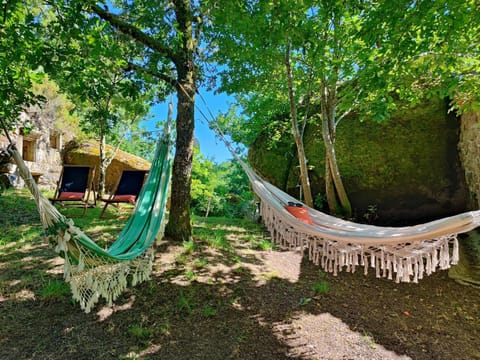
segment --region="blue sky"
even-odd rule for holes
[[[219,163],[232,159],[233,157],[220,139],[216,137],[213,131],[209,129],[208,125],[202,113],[210,120],[212,115],[215,116],[220,112],[227,112],[229,105],[232,101],[232,98],[223,93],[221,94],[215,94],[211,92],[201,90],[202,99],[198,94],[196,97],[195,122],[195,130],[194,134],[200,145],[201,153],[214,162]],[[143,123],[149,131],[154,128],[156,122],[167,118],[168,108],[168,101],[157,105],[152,108],[151,114],[154,117]],[[174,96],[174,112],[173,117],[175,120],[176,114],[176,99]]]

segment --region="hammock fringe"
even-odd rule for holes
[[[40,192],[29,170],[15,146],[11,145],[8,149],[18,167],[20,176],[24,179],[25,184],[34,197],[47,240],[53,245],[56,252],[64,258],[64,280],[70,284],[73,297],[87,314],[102,296],[109,305],[126,289],[129,283],[133,286],[150,278],[152,270],[154,257],[151,245],[157,237],[162,237],[165,223],[165,213],[171,169],[171,143],[167,132],[163,138],[159,138],[151,170],[147,179],[137,200],[137,206],[116,241],[107,249],[101,248],[76,226],[71,219],[67,219]]]
[[[261,202],[260,213],[267,229],[271,235],[272,241],[282,247],[303,252],[307,249],[309,260],[318,265],[325,271],[331,273],[335,276],[342,271],[355,273],[357,267],[362,266],[366,276],[369,267],[375,269],[376,278],[385,278],[397,282],[411,282],[418,283],[425,275],[429,275],[438,270],[445,270],[459,262],[459,255],[457,234],[449,234],[413,243],[399,243],[392,245],[377,246],[352,244],[302,232],[288,224],[276,215],[276,209],[268,206],[266,202]]]
[[[75,266],[70,265],[70,269],[65,272],[66,280],[70,283],[72,294],[74,299],[79,302],[81,308],[88,314],[101,297],[105,299],[108,305],[112,306],[113,302],[125,291],[129,284],[134,286],[144,281],[149,280],[153,265],[153,251],[146,251],[145,255],[134,260],[117,263],[109,265],[98,266],[85,270]],[[70,275],[68,281],[66,274]]]

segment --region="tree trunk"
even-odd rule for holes
[[[172,185],[169,220],[165,230],[165,235],[176,241],[189,241],[192,235],[192,229],[190,209],[191,195],[190,196],[194,137],[194,115],[196,84],[194,57],[197,45],[193,37],[192,22],[193,15],[189,0],[176,0],[175,5],[176,16],[179,26],[179,31],[182,35],[182,47],[178,52],[175,58],[175,64],[177,72],[177,97],[178,95],[176,126],[176,150],[172,172]]]
[[[339,206],[335,191],[335,188],[331,174],[331,172],[329,162],[326,156],[325,167],[325,187],[327,203],[331,213],[333,214],[337,213],[340,206]]]
[[[213,196],[211,196],[208,201],[207,208],[205,214],[205,218],[207,218],[209,214],[210,210],[211,203]]]
[[[300,172],[300,179],[306,205],[310,207],[314,206],[311,190],[305,153],[302,134],[299,128],[297,114],[295,99],[295,94],[293,86],[293,79],[290,58],[290,49],[288,45],[285,54],[285,63],[287,78],[290,106],[292,126],[292,130],[297,149]]]
[[[99,162],[98,177],[99,181],[98,182],[97,199],[101,199],[103,196],[105,192],[106,167],[107,169],[108,165],[106,163],[106,157],[105,153],[106,143],[105,135],[101,135],[100,137],[99,154]]]
[[[327,197],[329,204],[329,209],[332,214],[338,214],[340,211],[345,217],[352,217],[352,208],[344,187],[338,167],[335,152],[335,138],[336,128],[335,119],[336,95],[334,91],[330,91],[325,84],[322,87],[322,99],[321,103],[322,123],[322,135],[325,147],[326,176],[326,189]],[[331,183],[333,183],[335,191],[335,195],[338,197],[340,208],[338,208],[338,202],[331,199],[332,195]]]
[[[330,152],[328,156],[330,171],[339,201],[341,206],[341,210],[342,214],[348,218],[352,218],[352,211],[351,204],[343,184],[343,182],[339,171],[335,153],[334,146],[330,146]]]
[[[164,233],[173,240],[180,241],[188,241],[192,233],[192,226],[190,220],[190,208],[191,198],[190,194],[191,184],[191,176],[193,155],[194,107],[194,83],[192,81],[184,83],[178,93],[178,97],[176,127],[176,151],[173,165],[172,176],[172,185],[169,220]]]

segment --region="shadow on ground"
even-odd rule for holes
[[[38,238],[14,245],[0,245],[0,359],[204,359],[393,359],[403,358],[424,359],[480,359],[480,324],[479,289],[458,285],[441,272],[422,280],[419,284],[398,284],[369,275],[341,273],[337,278],[323,273],[318,268],[294,252],[276,250],[264,251],[252,248],[239,229],[225,232],[229,240],[228,245],[217,247],[201,239],[196,248],[187,253],[184,246],[164,243],[159,246],[152,280],[127,291],[110,308],[101,302],[91,314],[84,314],[66,293],[45,297],[45,288],[61,278],[61,262]],[[248,229],[250,236],[266,237],[261,229]]]

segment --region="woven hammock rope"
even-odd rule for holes
[[[366,275],[369,267],[375,268],[376,277],[383,277],[400,282],[418,282],[425,274],[429,275],[439,269],[444,270],[458,263],[459,257],[457,234],[472,230],[480,225],[480,211],[472,211],[419,225],[403,227],[382,227],[355,223],[336,218],[302,205],[307,211],[312,220],[312,226],[299,220],[286,210],[284,206],[291,202],[299,203],[297,200],[259,177],[256,173],[240,160],[241,164],[249,178],[253,189],[261,201],[260,214],[274,242],[290,249],[308,250],[309,259],[326,271],[337,275],[339,271],[355,272],[358,267],[362,267]]]
[[[78,300],[82,309],[88,314],[101,296],[110,304],[127,288],[129,280],[133,286],[149,278],[152,270],[153,260],[153,253],[150,248],[155,239],[163,236],[165,215],[172,161],[171,144],[168,132],[159,139],[150,172],[138,197],[135,209],[115,242],[107,249],[101,248],[74,224],[72,220],[65,217],[55,208],[49,200],[42,195],[32,175],[15,146],[9,146],[8,150],[16,164],[20,174],[35,200],[46,237],[55,247],[55,251],[64,258],[64,278],[70,285],[74,299]]]
[[[355,223],[337,218],[300,204],[307,211],[312,224],[307,223],[292,215],[286,208],[289,203],[299,203],[299,201],[261,178],[242,160],[217,124],[203,115],[206,121],[224,143],[234,158],[239,162],[249,179],[253,190],[260,200],[260,214],[275,243],[291,249],[308,250],[309,259],[326,271],[337,275],[339,271],[355,272],[358,266],[363,268],[366,275],[369,267],[375,268],[377,277],[384,277],[397,282],[418,282],[425,274],[429,275],[438,269],[445,270],[459,262],[458,234],[468,232],[480,226],[480,210],[472,211],[414,226],[398,227],[384,227]]]
[[[299,201],[261,178],[240,157],[219,126],[205,115],[201,113],[206,121],[224,143],[234,158],[239,162],[249,179],[253,190],[260,200],[260,214],[275,243],[293,249],[308,250],[309,259],[326,271],[337,275],[339,271],[355,272],[358,267],[363,267],[365,275],[370,267],[375,269],[377,277],[384,277],[397,282],[418,282],[425,274],[429,275],[438,269],[445,270],[459,262],[458,234],[468,232],[480,226],[480,210],[472,211],[414,226],[400,227],[384,227],[354,223],[331,216],[301,204],[306,210],[313,223],[308,224],[292,215],[285,207],[291,203],[299,203]]]

